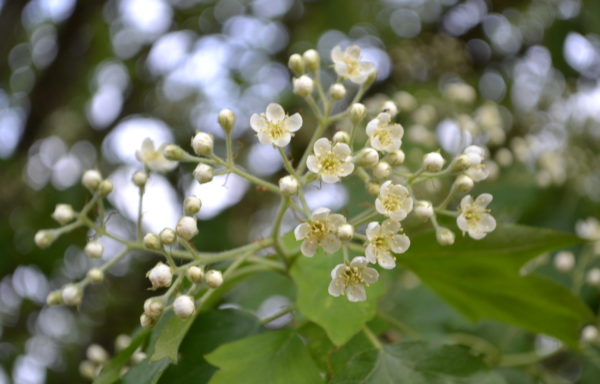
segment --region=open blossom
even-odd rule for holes
[[[378,222],[372,222],[368,224],[366,231],[367,241],[365,250],[366,256],[369,262],[374,264],[378,263],[382,268],[389,269],[393,269],[396,265],[392,252],[397,253],[403,253],[410,247],[410,240],[406,235],[397,233],[401,230],[401,226],[398,222],[388,219],[379,224]]]
[[[346,223],[346,218],[340,214],[332,214],[328,208],[318,208],[312,212],[311,218],[306,222],[300,224],[295,228],[294,233],[297,240],[304,240],[301,246],[301,251],[305,256],[312,257],[315,253],[320,245],[327,253],[331,254],[337,252],[341,246],[341,242],[337,235],[337,228]]]
[[[320,176],[322,181],[328,183],[334,183],[339,181],[341,177],[347,176],[353,172],[355,166],[352,162],[351,151],[350,147],[344,143],[337,143],[333,145],[327,138],[319,138],[314,145],[314,154],[308,156],[307,161],[308,170]]]
[[[489,176],[489,171],[486,166],[485,159],[485,150],[480,147],[475,145],[471,145],[465,149],[463,153],[466,155],[469,160],[470,165],[464,173],[476,182],[484,180]]]
[[[166,145],[164,144],[157,149],[155,149],[153,141],[149,138],[146,138],[143,142],[140,150],[136,151],[136,158],[143,163],[149,169],[156,172],[167,172],[173,170],[177,166],[177,162],[166,159],[163,154],[163,150]]]
[[[457,219],[457,225],[463,232],[467,232],[472,239],[481,239],[486,236],[486,234],[494,230],[496,226],[496,222],[493,216],[489,212],[491,211],[486,207],[492,200],[492,195],[485,193],[480,195],[474,200],[471,195],[467,195],[461,200],[460,207],[460,213]]]
[[[373,268],[368,267],[368,261],[366,257],[359,256],[354,258],[349,264],[339,264],[332,270],[331,274],[332,280],[328,289],[329,294],[335,297],[342,295],[347,296],[348,300],[352,302],[364,301],[367,299],[365,287],[376,282],[379,276],[378,272]]]
[[[379,195],[375,202],[376,211],[396,221],[401,221],[410,213],[413,207],[413,200],[407,188],[399,184],[393,184],[389,180],[381,185]]]
[[[357,84],[361,84],[365,82],[374,71],[375,67],[372,63],[361,61],[360,49],[357,45],[352,45],[343,50],[338,46],[334,47],[331,53],[331,58],[334,64],[334,69],[339,76],[346,78]]]
[[[366,132],[368,136],[372,147],[380,151],[389,152],[393,152],[399,149],[402,143],[402,139],[404,132],[403,127],[399,124],[391,123],[391,117],[389,113],[380,113],[377,117],[369,122],[366,127]]]
[[[300,129],[303,123],[302,118],[298,112],[288,117],[280,104],[272,103],[267,106],[265,113],[259,115],[255,113],[251,116],[250,123],[252,129],[257,132],[257,136],[261,144],[272,144],[281,147],[288,145],[294,133]]]

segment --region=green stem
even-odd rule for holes
[[[220,165],[226,167],[229,171],[238,175],[246,179],[251,182],[275,193],[280,195],[281,193],[277,186],[252,175],[238,167],[233,164],[229,164],[218,157],[213,155],[214,160]]]
[[[290,306],[285,308],[279,311],[274,314],[263,319],[260,322],[261,325],[265,325],[287,314],[292,312],[294,309],[294,304]]]
[[[277,253],[288,269],[290,265],[290,261],[284,246],[281,241],[281,237],[279,236],[280,230],[281,225],[285,214],[289,206],[289,198],[282,198],[280,205],[278,209],[273,228],[272,237],[275,249],[276,249]]]
[[[370,330],[368,326],[364,325],[366,326],[363,329],[364,334],[365,334],[373,346],[377,349],[382,349],[383,347],[382,343],[379,340],[375,334]]]
[[[137,230],[137,237],[138,241],[141,241],[143,237],[143,220],[142,222],[143,214],[143,197],[145,193],[145,187],[143,184],[139,189],[139,194],[138,213],[136,226]]]

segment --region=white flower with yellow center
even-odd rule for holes
[[[377,117],[369,122],[366,127],[366,132],[368,136],[372,147],[379,151],[388,152],[393,152],[399,149],[402,143],[402,139],[404,132],[403,127],[399,124],[391,123],[391,117],[389,113],[380,113]]]
[[[318,208],[312,212],[311,218],[306,222],[300,224],[295,228],[294,233],[297,240],[304,240],[301,246],[301,252],[308,257],[312,257],[315,253],[320,245],[327,253],[331,254],[337,252],[341,246],[341,242],[337,235],[337,229],[342,225],[346,224],[346,218],[340,214],[332,214],[328,208]]]
[[[486,193],[479,195],[474,201],[471,195],[467,195],[461,200],[460,207],[460,213],[457,219],[457,225],[463,232],[467,232],[471,238],[478,240],[486,236],[486,234],[494,230],[496,226],[496,222],[489,209],[487,209],[488,204],[492,201],[492,195]]]
[[[261,144],[272,144],[281,147],[288,145],[294,133],[300,129],[303,123],[302,118],[298,112],[288,117],[280,104],[272,103],[267,106],[265,114],[254,114],[251,116],[250,123],[252,129],[257,132],[257,136]]]
[[[372,222],[368,224],[366,231],[367,240],[365,250],[366,256],[369,262],[374,264],[378,263],[382,268],[389,269],[393,269],[396,264],[392,252],[397,253],[403,253],[410,247],[410,240],[405,234],[397,234],[401,230],[401,226],[398,222],[388,219],[379,224],[378,222]]]
[[[339,264],[332,270],[331,274],[332,280],[328,289],[329,294],[335,297],[345,295],[349,301],[354,302],[365,301],[367,298],[365,287],[376,282],[379,276],[378,272],[373,268],[368,267],[368,259],[362,256],[357,256],[348,264]]]
[[[319,138],[314,145],[314,154],[308,156],[307,161],[307,166],[310,171],[320,176],[321,180],[326,183],[334,183],[339,181],[341,177],[347,176],[353,172],[355,166],[352,162],[351,151],[350,147],[344,143],[337,143],[333,145],[327,138]]]
[[[340,46],[336,46],[331,53],[331,58],[334,64],[334,68],[337,74],[343,78],[346,78],[357,84],[363,84],[375,70],[373,63],[361,61],[360,48],[356,45],[352,45],[343,50],[342,50]]]
[[[136,158],[141,162],[149,169],[156,172],[167,172],[173,170],[177,166],[177,162],[166,159],[163,154],[163,150],[166,145],[164,144],[157,149],[155,149],[153,141],[149,138],[146,138],[143,142],[140,150],[136,151]]]
[[[388,180],[383,184],[381,186],[378,198],[376,199],[375,204],[377,212],[386,216],[395,221],[402,221],[410,213],[413,207],[413,200],[407,188],[399,184],[392,184],[392,182]]]

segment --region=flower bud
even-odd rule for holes
[[[143,241],[144,247],[148,249],[155,250],[160,250],[162,246],[161,247],[161,242],[159,238],[156,234],[152,233],[148,233],[144,236]]]
[[[84,249],[84,253],[85,253],[87,257],[94,259],[101,258],[103,253],[104,248],[102,244],[98,241],[94,240],[87,243]]]
[[[598,329],[596,326],[592,325],[587,325],[582,329],[581,336],[582,341],[589,343],[592,342],[597,341],[599,336]]]
[[[115,342],[115,352],[119,352],[127,348],[131,343],[131,337],[125,334],[121,334],[116,337]]]
[[[501,148],[499,149],[498,149],[495,155],[496,162],[501,166],[504,167],[508,167],[513,164],[514,158],[512,152],[507,148]]]
[[[92,191],[96,191],[102,180],[102,177],[99,171],[95,170],[88,170],[86,171],[85,171],[82,177],[82,183],[88,190]]]
[[[113,185],[111,181],[109,180],[103,180],[98,187],[98,193],[102,196],[107,196],[111,193],[113,189]]]
[[[448,100],[456,103],[469,104],[473,103],[476,98],[476,93],[474,89],[470,85],[463,83],[451,83],[444,89],[444,93]]]
[[[62,300],[64,304],[73,306],[80,305],[82,297],[82,293],[81,289],[77,286],[73,284],[69,284],[62,288]]]
[[[175,231],[169,228],[165,228],[160,232],[159,236],[160,240],[161,243],[167,245],[171,245],[175,243],[176,239],[176,235]]]
[[[197,266],[192,266],[187,269],[186,274],[187,277],[189,281],[195,284],[198,284],[202,282],[204,277],[204,274],[203,269]]]
[[[211,288],[218,288],[223,282],[223,276],[221,272],[217,270],[210,270],[205,273],[205,280],[207,285]]]
[[[189,317],[194,313],[195,309],[195,305],[194,301],[192,297],[188,295],[181,295],[176,298],[173,303],[173,309],[176,316],[182,319],[185,319]]]
[[[195,214],[199,212],[201,208],[202,204],[201,200],[197,197],[193,195],[192,196],[188,196],[184,201],[184,212],[185,214],[190,216]]]
[[[153,297],[145,300],[144,305],[144,313],[153,318],[157,318],[160,317],[164,310],[164,302],[161,298]]]
[[[97,364],[103,364],[107,362],[109,358],[107,351],[101,346],[97,344],[92,344],[87,348],[86,355],[87,359]]]
[[[453,232],[447,228],[443,227],[438,227],[436,230],[436,239],[440,245],[446,246],[447,245],[451,245],[453,244],[455,240],[455,236]]]
[[[423,220],[427,220],[431,218],[433,216],[434,212],[432,204],[430,201],[426,201],[422,200],[423,201],[418,201],[415,205],[414,212],[417,217]]]
[[[279,186],[280,190],[284,195],[288,196],[296,194],[298,190],[299,185],[297,179],[294,177],[290,175],[282,177],[279,181]]]
[[[83,378],[94,381],[98,375],[98,369],[97,365],[92,362],[88,360],[83,360],[79,365],[79,372]]]
[[[313,80],[309,76],[303,75],[298,78],[293,79],[293,92],[298,95],[303,96],[308,96],[313,93],[314,84]]]
[[[440,153],[436,152],[431,152],[426,154],[423,160],[423,166],[426,171],[431,172],[437,172],[441,170],[445,162],[444,158],[442,157]]]
[[[354,235],[354,227],[350,224],[342,224],[344,225],[339,226],[337,231],[337,235],[340,240],[344,241],[348,241],[352,239]]]
[[[172,279],[172,273],[170,267],[163,263],[159,262],[148,272],[147,276],[150,281],[154,290],[163,287],[167,287],[171,285]]]
[[[51,292],[47,295],[46,302],[49,306],[59,305],[63,304],[62,297],[62,291],[60,290],[56,290]]]
[[[366,108],[363,104],[359,103],[354,103],[350,108],[350,115],[351,119],[355,124],[359,122],[365,117],[366,113]]]
[[[462,172],[468,169],[471,165],[471,161],[468,155],[464,154],[460,154],[462,155],[457,156],[452,162],[450,166],[452,171],[455,172]]]
[[[48,247],[56,240],[57,236],[56,232],[52,230],[39,230],[35,235],[34,240],[36,244],[38,247],[43,249]]]
[[[148,178],[148,174],[142,171],[138,171],[134,173],[132,177],[132,181],[137,187],[141,188],[145,186],[147,182]]]
[[[391,101],[387,100],[389,101],[384,102],[381,112],[383,112],[387,113],[391,116],[392,120],[398,113],[398,109],[395,103]]]
[[[227,135],[231,134],[232,130],[233,130],[236,119],[236,115],[231,110],[227,109],[222,109],[218,114],[218,122],[221,127]]]
[[[380,184],[375,182],[369,182],[366,187],[369,194],[373,196],[377,196],[379,194],[380,190]]]
[[[103,282],[104,278],[104,273],[101,269],[95,268],[88,270],[87,276],[89,280],[93,283],[99,283]]]
[[[400,110],[407,112],[413,111],[418,105],[417,100],[410,93],[403,91],[399,91],[394,95],[394,99],[396,104]]]
[[[373,168],[373,176],[378,179],[384,179],[388,178],[391,174],[392,168],[387,162],[381,161]]]
[[[198,155],[210,155],[213,151],[214,145],[214,141],[212,135],[204,132],[197,132],[195,136],[191,140],[191,145],[194,151]]]
[[[206,164],[200,163],[199,163],[193,172],[193,175],[196,180],[200,183],[207,183],[213,180],[213,171],[212,167]]]
[[[298,76],[302,75],[304,72],[304,62],[301,55],[299,54],[292,54],[289,59],[288,62],[288,66],[292,73]]]
[[[74,212],[71,206],[67,204],[57,204],[51,217],[59,223],[59,224],[64,225],[73,220],[75,216]]]
[[[309,49],[303,53],[303,60],[305,67],[309,69],[310,71],[314,73],[318,71],[320,64],[320,57],[319,53],[315,50],[313,49]]]
[[[183,160],[185,156],[185,152],[182,148],[177,145],[173,144],[169,144],[164,147],[163,152],[163,156],[167,159],[173,161],[179,161]]]
[[[458,176],[454,183],[454,186],[457,191],[461,193],[466,193],[470,191],[474,186],[474,182],[473,182],[472,178],[466,175],[461,175],[459,176]]]
[[[179,221],[176,227],[176,231],[177,235],[186,240],[192,239],[198,232],[197,224],[196,219],[190,216],[183,216]]]
[[[566,251],[561,251],[556,254],[554,260],[554,265],[556,269],[560,272],[568,272],[574,268],[575,262],[575,258],[572,252]]]
[[[597,287],[599,287],[600,285],[600,268],[592,268],[587,272],[586,277],[586,282],[590,285]]]
[[[379,162],[379,156],[378,152],[374,149],[369,147],[364,147],[357,155],[355,161],[357,165],[368,167],[372,167],[376,166]]]
[[[333,137],[333,142],[336,143],[343,143],[348,144],[350,141],[350,135],[345,131],[339,131],[335,133]]]
[[[332,99],[336,100],[340,100],[344,98],[346,94],[346,89],[343,84],[339,83],[332,84],[329,90],[329,93]]]
[[[157,319],[147,315],[148,314],[144,313],[140,316],[140,325],[144,328],[149,329],[154,328],[157,322]]]
[[[132,356],[131,359],[131,363],[134,365],[136,365],[140,363],[147,358],[147,355],[143,352],[138,349]]]
[[[392,165],[392,166],[396,166],[401,165],[404,163],[405,159],[405,153],[401,150],[399,149],[391,153],[390,152],[386,158],[386,161]]]

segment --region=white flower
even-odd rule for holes
[[[300,129],[302,125],[302,118],[298,112],[288,117],[280,104],[272,103],[267,106],[266,113],[260,114],[254,114],[251,116],[250,123],[252,129],[257,132],[257,136],[261,144],[272,144],[281,147],[288,145],[294,133]]]
[[[177,166],[177,162],[166,159],[163,154],[163,149],[166,145],[162,145],[157,149],[154,148],[154,143],[150,138],[146,138],[142,144],[142,148],[136,152],[136,158],[152,171],[159,172],[167,172],[173,170]]]
[[[171,285],[172,279],[172,273],[170,267],[163,263],[159,262],[148,272],[147,276],[151,282],[154,289]]]
[[[596,241],[600,240],[600,221],[593,217],[589,217],[584,220],[579,220],[576,224],[576,232],[578,236],[584,239],[592,241]]]
[[[354,302],[364,301],[367,299],[365,287],[376,282],[379,276],[378,272],[374,269],[369,267],[367,258],[360,256],[354,258],[349,264],[339,264],[332,270],[331,274],[332,280],[328,289],[329,294],[335,297],[342,295],[346,295],[349,301]]]
[[[365,82],[374,71],[375,67],[372,63],[361,61],[360,53],[360,49],[357,45],[352,45],[343,50],[338,46],[334,47],[331,53],[331,58],[334,64],[334,69],[339,76],[346,78],[357,84],[361,84]]]
[[[176,316],[183,319],[190,317],[194,313],[195,309],[195,305],[194,301],[192,297],[188,295],[181,295],[176,298],[173,303],[173,310]]]
[[[350,147],[344,143],[337,143],[334,145],[326,138],[319,138],[314,145],[314,154],[308,156],[307,163],[308,169],[312,172],[319,175],[324,183],[334,183],[339,181],[341,177],[347,176],[353,172],[355,166],[352,162],[351,151]]]
[[[341,246],[341,242],[337,235],[337,231],[340,226],[346,224],[346,218],[340,214],[332,214],[328,208],[318,208],[312,212],[311,218],[306,222],[300,224],[295,228],[294,233],[297,240],[304,240],[301,246],[301,251],[305,256],[312,257],[315,253],[320,245],[327,253],[331,254],[337,252]]]
[[[388,180],[381,186],[378,198],[375,200],[376,211],[396,221],[401,221],[410,213],[413,207],[413,200],[407,188],[399,184],[392,184],[392,182]]]
[[[365,250],[366,256],[369,262],[374,264],[378,263],[382,268],[389,269],[393,269],[396,265],[392,252],[397,253],[403,253],[410,247],[410,240],[405,234],[397,234],[401,230],[401,226],[398,222],[388,219],[379,224],[378,222],[372,222],[368,224],[366,231],[367,241]]]
[[[478,196],[474,201],[470,194],[466,196],[461,200],[460,207],[460,213],[457,219],[457,225],[463,232],[467,232],[472,239],[481,239],[486,236],[487,233],[492,231],[496,228],[496,223],[487,206],[492,200],[492,195],[486,193]]]
[[[393,152],[399,149],[402,143],[402,139],[404,132],[403,127],[399,124],[391,123],[391,117],[389,113],[380,113],[379,115],[368,123],[366,127],[366,132],[368,136],[372,147],[379,151],[388,152]]]
[[[74,219],[75,214],[70,204],[57,204],[52,215],[52,218],[62,225],[66,224]]]
[[[469,166],[465,173],[468,176],[474,181],[477,182],[484,180],[489,176],[489,171],[486,166],[485,159],[486,157],[485,150],[481,147],[475,145],[471,145],[464,150],[464,154],[469,160]]]

